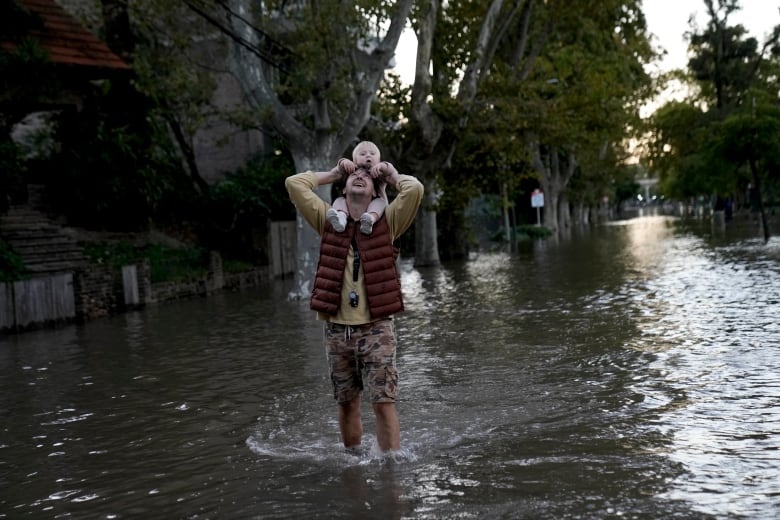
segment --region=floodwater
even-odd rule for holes
[[[287,301],[285,285],[165,305],[88,323],[0,338],[0,518],[197,518],[262,519],[335,518],[722,519],[766,519],[780,516],[780,239],[765,244],[751,222],[731,223],[724,230],[663,217],[644,217],[592,229],[564,239],[532,242],[511,253],[478,254],[465,262],[424,269],[402,264],[407,311],[396,320],[400,345],[402,451],[385,457],[375,451],[370,407],[364,402],[367,452],[358,457],[341,449],[321,342],[321,328],[303,302]]]

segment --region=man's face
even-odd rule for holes
[[[347,177],[345,187],[343,191],[344,194],[369,195],[373,198],[376,194],[372,177],[370,175],[367,170],[360,168]]]
[[[368,171],[373,166],[380,162],[380,153],[376,146],[365,144],[360,144],[356,149],[354,155],[356,164],[360,167],[366,168]]]

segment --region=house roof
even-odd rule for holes
[[[12,34],[7,30],[0,31],[0,49],[13,53],[22,39],[33,39],[38,41],[43,49],[47,52],[51,61],[56,64],[91,69],[129,69],[129,65],[109,49],[107,45],[80,24],[58,4],[52,0],[15,0],[16,4],[34,17],[28,17],[28,21],[35,19],[33,23],[28,23],[26,27],[15,27]]]

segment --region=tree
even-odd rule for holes
[[[743,96],[756,79],[762,62],[768,49],[777,43],[777,35],[770,37],[759,51],[757,39],[748,36],[745,28],[741,25],[728,26],[728,19],[731,14],[741,9],[739,0],[703,0],[709,17],[705,30],[688,32],[689,46],[692,56],[687,64],[693,78],[701,89],[701,97],[721,111],[745,102]]]
[[[622,143],[632,117],[638,113],[639,99],[647,93],[648,79],[641,66],[651,55],[639,2],[612,1],[594,10],[591,2],[524,1],[504,2],[497,0],[488,3],[466,1],[442,3],[433,1],[421,4],[412,17],[418,40],[417,66],[410,113],[409,145],[404,154],[414,171],[425,178],[427,200],[417,224],[418,235],[430,248],[414,258],[417,264],[435,263],[439,260],[434,248],[436,206],[442,189],[458,181],[452,159],[464,157],[457,148],[472,131],[488,135],[467,139],[471,146],[478,142],[493,151],[481,174],[496,179],[493,186],[511,188],[524,173],[529,160],[536,168],[547,196],[546,224],[557,228],[558,208],[568,207],[568,203],[560,198],[567,183],[584,162],[590,166],[620,153],[608,153]],[[525,143],[523,153],[517,154],[518,143]]]
[[[645,21],[638,2],[615,1],[600,4],[599,10],[589,10],[587,2],[578,6],[580,13],[568,3],[569,10],[549,10],[553,32],[532,79],[537,83],[535,108],[539,115],[527,126],[528,144],[532,163],[538,174],[545,198],[544,224],[554,230],[568,227],[571,217],[568,187],[574,176],[609,179],[610,174],[626,157],[624,145],[626,135],[638,127],[640,105],[650,94],[651,80],[642,67],[653,55],[646,33]]]
[[[710,116],[699,108],[689,103],[672,101],[659,108],[652,117],[653,132],[648,151],[650,167],[659,178],[661,189],[667,197],[678,200],[685,200],[706,193],[711,193],[718,182],[716,172],[707,168],[705,155],[709,137],[707,132]]]
[[[688,64],[688,78],[695,88],[691,97],[683,102],[671,102],[659,109],[653,118],[654,134],[651,148],[652,168],[660,173],[665,194],[678,198],[708,195],[730,198],[749,182],[756,196],[766,239],[769,235],[762,200],[763,186],[775,170],[778,151],[776,128],[778,53],[779,25],[761,46],[741,25],[729,25],[729,15],[741,8],[737,0],[703,0],[710,18],[702,31],[694,27],[688,35],[692,54]]]
[[[220,72],[216,65],[224,60],[214,34],[214,27],[180,2],[171,0],[140,0],[130,3],[113,0],[102,0],[108,28],[125,37],[114,40],[114,50],[119,54],[132,54],[135,86],[148,100],[150,117],[157,119],[166,126],[183,171],[190,179],[194,188],[202,195],[208,194],[210,188],[200,171],[195,152],[195,140],[198,132],[218,110],[211,103]],[[229,120],[230,114],[223,110],[219,117]],[[123,27],[132,19],[132,30]],[[198,35],[197,41],[192,35]]]
[[[371,106],[388,65],[393,56],[412,4],[411,0],[393,2],[381,0],[358,2],[265,2],[261,4],[245,0],[219,2],[224,23],[214,21],[227,35],[229,50],[229,66],[242,88],[246,101],[258,120],[273,130],[290,150],[297,171],[330,169],[348,147],[355,142],[369,119]],[[318,255],[319,239],[298,215],[298,253],[296,273],[297,286],[290,296],[299,297],[309,293]],[[320,188],[319,195],[329,201],[329,192]],[[199,3],[189,2],[195,8],[201,8]]]
[[[770,232],[762,195],[764,186],[768,177],[768,172],[774,171],[776,175],[780,150],[780,106],[765,105],[751,114],[733,114],[723,121],[719,138],[713,144],[714,158],[721,158],[738,168],[743,165],[748,165],[753,188],[757,194],[756,202],[761,221],[765,241],[769,240]]]

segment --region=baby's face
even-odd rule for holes
[[[361,143],[356,148],[353,154],[355,163],[360,167],[368,169],[380,162],[380,152],[376,146],[369,144]]]

